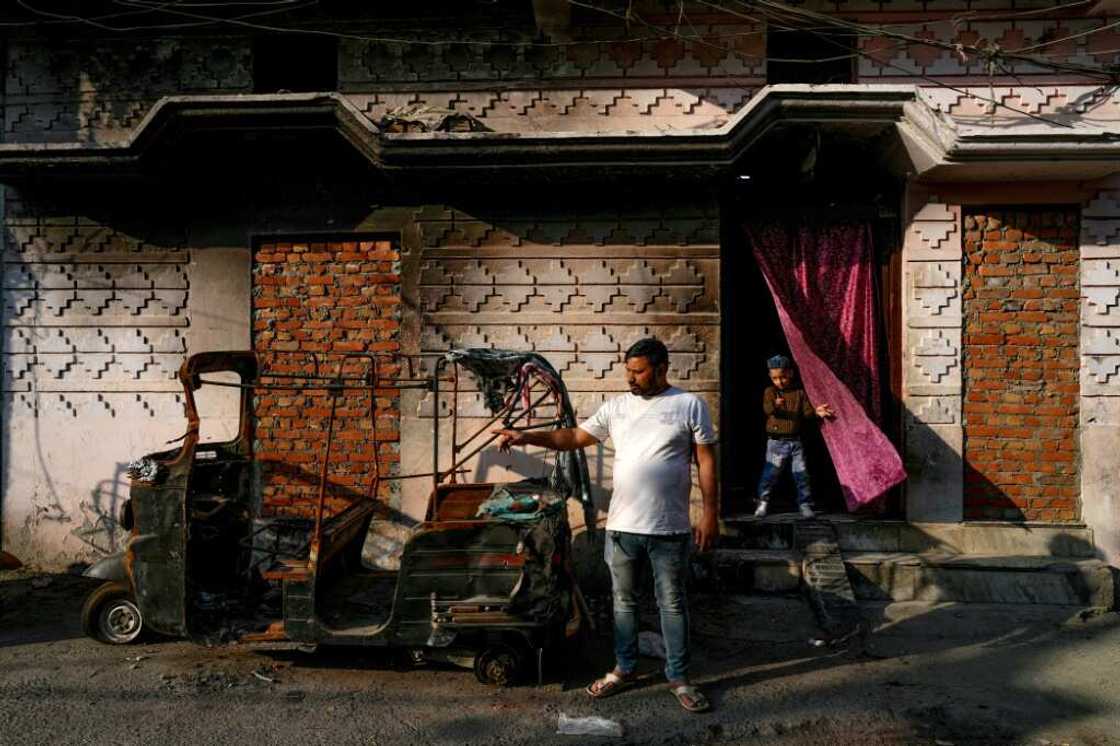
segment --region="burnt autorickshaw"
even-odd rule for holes
[[[252,352],[207,352],[188,357],[179,373],[184,390],[187,430],[178,447],[149,455],[130,465],[130,493],[119,520],[130,535],[124,552],[96,563],[87,573],[107,581],[89,595],[81,614],[85,632],[104,643],[133,643],[144,632],[198,638],[233,629],[241,642],[267,644],[389,646],[405,649],[416,663],[432,659],[470,666],[483,682],[506,684],[535,663],[538,673],[544,651],[574,636],[589,619],[573,575],[567,498],[576,498],[590,511],[588,470],[582,452],[560,454],[549,478],[501,484],[457,482],[466,463],[494,440],[493,427],[557,428],[575,425],[574,413],[559,373],[538,354],[496,350],[454,350],[431,360],[432,374],[416,378],[412,364],[368,355],[341,355],[332,372],[316,357],[313,374],[278,372],[263,368]],[[411,387],[431,390],[434,414],[448,403],[452,463],[440,464],[440,416],[433,417],[433,466],[430,475],[382,476],[375,457],[368,489],[358,494],[344,489],[344,508],[330,510],[338,501],[330,475],[336,404],[343,391],[368,391],[371,434],[377,418],[377,392]],[[317,391],[330,398],[330,416],[319,452],[318,499],[312,520],[260,516],[253,434],[253,396],[262,390]],[[374,516],[386,516],[378,487],[384,480],[412,477],[432,480],[425,518],[411,527],[396,570],[377,569],[362,562],[362,549]],[[202,443],[196,394],[207,385],[236,390],[240,416],[233,439]],[[494,416],[460,441],[459,399],[471,384]],[[460,368],[472,374],[460,387]],[[353,372],[354,361],[366,365],[360,375]],[[392,379],[380,374],[382,367],[396,372]]]

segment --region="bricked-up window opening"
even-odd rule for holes
[[[854,82],[855,58],[855,35],[844,35],[822,31],[795,30],[767,27],[767,84],[845,84]]]
[[[963,342],[965,495],[965,518],[1040,521],[1076,521],[1079,516],[1078,432],[1079,402],[1079,288],[1078,209],[1063,207],[977,208],[964,216],[965,241]]]
[[[336,91],[338,86],[338,39],[328,37],[275,35],[257,37],[253,43],[253,86],[256,93]]]
[[[400,301],[399,252],[394,240],[318,242],[295,241],[262,241],[254,253],[252,300],[253,344],[263,367],[274,372],[310,374],[315,370],[309,352],[320,355],[325,369],[334,374],[342,353],[398,353]],[[323,391],[260,391],[254,397],[255,447],[260,466],[262,512],[273,515],[312,516],[317,498],[319,473],[331,406],[330,398]],[[377,423],[369,422],[370,395],[364,390],[345,391],[338,400],[328,479],[328,516],[367,491],[376,457],[382,477],[396,474],[399,461],[399,393],[394,389],[376,390]],[[361,375],[365,369],[359,361],[347,363],[346,375]],[[380,498],[386,499],[396,487],[393,482],[381,482]],[[381,368],[384,377],[397,374],[391,366]]]

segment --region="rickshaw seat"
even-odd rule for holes
[[[356,541],[364,542],[366,526],[376,508],[376,503],[368,499],[354,503],[323,523],[318,554],[318,563],[321,568],[329,566],[332,560],[343,552]],[[306,560],[298,559],[281,559],[276,566],[262,572],[262,576],[267,580],[280,581],[305,581],[311,577],[311,571]]]
[[[342,511],[332,517],[323,524],[318,552],[318,562],[321,567],[326,565],[335,557],[343,552],[355,542],[364,543],[369,523],[377,507],[376,501],[363,499],[355,502]]]

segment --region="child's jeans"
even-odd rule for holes
[[[798,438],[784,439],[769,438],[767,442],[766,458],[758,488],[759,501],[769,501],[772,490],[787,462],[790,464],[798,495],[798,505],[811,505],[811,495],[810,482],[806,467],[802,443]]]

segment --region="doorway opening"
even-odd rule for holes
[[[729,185],[722,205],[721,268],[721,379],[722,501],[724,517],[749,515],[754,508],[766,448],[765,417],[762,410],[762,396],[769,383],[766,361],[773,354],[791,355],[772,296],[747,238],[747,226],[767,221],[821,225],[857,221],[870,227],[874,257],[875,317],[879,337],[873,372],[880,384],[880,428],[901,453],[903,432],[900,403],[902,360],[901,297],[901,183],[884,168],[876,168],[875,139],[822,133],[814,128],[798,127],[772,135],[754,152],[761,153]],[[816,508],[825,513],[847,513],[836,471],[817,425],[811,424],[802,434]],[[903,504],[901,486],[860,511],[876,518],[900,518]],[[796,511],[796,491],[787,469],[771,497],[771,514]]]

